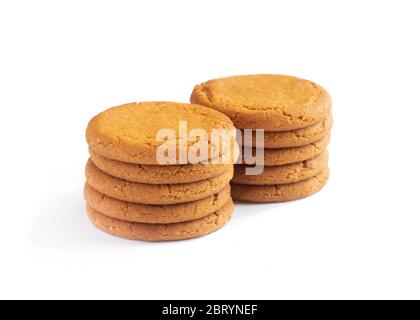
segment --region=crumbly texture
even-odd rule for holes
[[[103,231],[116,236],[132,240],[155,241],[166,241],[183,240],[203,236],[213,232],[219,229],[229,222],[233,213],[233,204],[232,200],[228,200],[228,202],[219,210],[207,216],[197,220],[168,224],[148,224],[125,221],[106,216],[92,208],[87,208],[88,215],[94,225]]]
[[[307,127],[299,129],[287,131],[265,131],[263,140],[264,148],[283,148],[303,146],[320,140],[329,134],[333,121],[332,116],[330,113],[325,119],[318,123],[314,125]],[[254,131],[251,144],[244,140],[242,144],[246,146],[255,147],[257,144],[256,136]],[[257,142],[261,145],[260,141]]]
[[[327,183],[329,176],[328,168],[324,168],[319,174],[312,178],[299,182],[288,184],[266,185],[262,186],[238,184],[232,183],[231,186],[233,199],[248,202],[277,202],[295,200],[309,196],[321,190]]]
[[[196,86],[190,98],[191,102],[213,108],[227,115],[239,129],[264,129],[270,131],[278,131],[291,130],[306,127],[322,121],[331,110],[331,99],[328,93],[320,86],[310,81],[290,76],[266,75],[251,75],[222,78],[209,81]]]
[[[264,149],[264,166],[276,166],[299,162],[314,158],[318,156],[323,153],[326,149],[328,145],[330,140],[330,135],[317,142],[312,143],[304,146],[298,147],[287,148],[269,149]],[[244,153],[242,157],[242,164],[252,165],[252,159],[248,159],[248,161],[245,161],[246,154]],[[253,156],[255,154],[257,149],[252,149]]]
[[[300,162],[278,166],[266,166],[261,174],[257,175],[246,175],[246,170],[247,166],[241,165],[237,165],[235,166],[233,182],[237,184],[260,185],[288,184],[308,179],[313,177],[318,174],[321,170],[327,166],[328,160],[328,154],[326,151],[316,158]]]
[[[121,220],[141,223],[162,224],[175,223],[200,219],[218,210],[230,200],[230,186],[227,186],[219,192],[206,198],[200,200],[184,203],[168,205],[155,205],[137,204],[123,201],[111,198],[100,193],[86,183],[84,193],[88,206],[107,216]]]
[[[86,167],[86,173],[87,183],[99,192],[109,197],[124,201],[145,204],[154,204],[159,205],[181,203],[193,201],[208,197],[216,193],[225,188],[233,176],[233,167],[229,169],[220,175],[215,177],[191,183],[177,184],[146,184],[130,182],[108,175],[97,168],[92,161],[89,160]]]
[[[163,166],[155,165],[146,165],[126,163],[106,158],[90,150],[90,157],[92,162],[102,171],[112,176],[128,181],[150,184],[168,184],[189,183],[211,178],[220,175],[233,166],[233,156],[230,164],[204,164],[168,165]]]
[[[203,106],[169,102],[144,102],[142,103],[132,103],[111,108],[94,117],[90,122],[87,128],[86,135],[87,142],[93,151],[105,157],[124,162],[140,164],[159,164],[156,158],[157,149],[166,141],[157,141],[157,133],[162,129],[172,129],[176,134],[176,140],[170,140],[176,142],[177,148],[177,164],[181,164],[179,155],[189,150],[196,142],[181,138],[179,130],[179,121],[186,121],[188,132],[198,128],[204,130],[210,138],[212,129],[220,129],[233,130],[233,125],[230,119],[221,113]],[[220,146],[211,144],[211,138],[208,142],[208,159],[212,158],[212,155],[218,155],[221,151]]]

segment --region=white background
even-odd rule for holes
[[[420,172],[419,139],[420,9],[418,1],[156,1],[0,1],[0,79],[1,153],[0,298],[278,298],[420,298]],[[323,191],[307,199],[283,204],[237,205],[234,218],[228,226],[210,236],[190,241],[155,244],[122,240],[97,231],[86,218],[82,194],[84,166],[88,156],[84,133],[88,121],[95,114],[111,106],[133,101],[162,100],[187,101],[194,84],[216,77],[251,73],[271,73],[290,74],[316,81],[328,89],[333,97],[335,121],[330,148],[331,180]]]

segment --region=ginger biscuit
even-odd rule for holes
[[[237,184],[258,185],[264,185],[287,184],[305,180],[313,177],[318,174],[321,170],[327,166],[328,160],[328,154],[326,150],[325,152],[318,156],[318,157],[300,162],[277,166],[266,166],[261,174],[257,175],[246,175],[246,165],[235,165],[234,176],[232,182]]]
[[[175,223],[199,219],[209,215],[218,210],[228,202],[230,198],[230,185],[227,186],[217,193],[203,199],[184,203],[168,205],[152,205],[131,203],[111,198],[100,193],[86,183],[84,192],[86,201],[89,207],[107,216],[121,220],[134,222],[156,224],[162,224]]]
[[[233,199],[248,202],[277,202],[295,200],[309,196],[319,191],[324,187],[328,180],[329,174],[328,168],[325,168],[318,174],[312,178],[294,183],[286,184],[264,185],[248,185],[232,183],[231,188]]]
[[[328,145],[330,140],[330,135],[317,142],[312,143],[304,146],[287,148],[267,149],[263,149],[264,155],[264,166],[276,166],[299,162],[314,158],[318,156],[323,153]],[[242,164],[246,164],[251,165],[250,161],[245,161],[246,156],[247,155],[243,154],[242,159]],[[262,150],[252,149],[252,153],[255,155],[256,151],[262,152]]]
[[[173,143],[176,151],[175,162],[170,164],[183,164],[189,163],[188,153],[197,143],[197,138],[183,135],[184,130],[180,128],[180,122],[184,122],[187,127],[185,133],[189,134],[191,130],[198,129],[206,134],[208,139],[204,142],[207,149],[207,160],[223,152],[219,144],[214,144],[211,140],[211,134],[214,129],[224,129],[231,132],[234,128],[230,119],[216,110],[197,105],[168,102],[143,102],[141,103],[131,103],[111,108],[95,116],[90,122],[86,131],[86,138],[90,147],[94,152],[107,158],[130,163],[160,165],[156,157],[159,147],[167,143]],[[172,132],[175,136],[163,138],[161,142],[157,140],[157,134],[163,130]]]
[[[215,177],[191,183],[175,184],[147,184],[131,182],[110,176],[97,168],[91,160],[89,160],[86,167],[86,173],[87,183],[97,191],[109,197],[124,201],[137,203],[163,205],[164,204],[172,204],[193,201],[205,198],[217,193],[227,185],[233,176],[233,169],[232,167],[220,175]]]
[[[331,98],[325,89],[313,82],[290,76],[261,74],[263,75],[250,75],[229,77],[212,80],[196,86],[193,91],[190,100],[191,102],[212,108],[226,114],[233,122],[236,127],[242,129],[264,129],[268,131],[281,131],[298,129],[313,125],[323,120],[331,110]]]
[[[156,165],[147,165],[127,163],[106,158],[90,150],[91,161],[102,171],[112,176],[128,181],[149,184],[168,184],[189,183],[207,179],[220,175],[231,167],[234,163],[233,158],[230,164],[219,163],[221,164],[203,163],[179,165],[166,165],[162,166]]]
[[[287,131],[265,131],[263,140],[264,144],[264,148],[283,148],[303,146],[320,140],[329,134],[333,122],[331,113],[327,117],[320,122],[311,126],[299,129]],[[256,147],[258,142],[259,145],[260,141],[257,141],[255,132],[253,132],[252,143],[244,140],[242,144],[249,147]]]
[[[229,200],[222,208],[207,216],[196,220],[169,224],[149,224],[133,222],[129,222],[106,216],[92,208],[87,207],[88,216],[95,226],[105,232],[120,237],[133,240],[156,241],[164,241],[183,240],[203,236],[213,232],[221,228],[231,219],[233,211],[233,200]]]

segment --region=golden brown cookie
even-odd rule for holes
[[[191,183],[179,184],[144,184],[125,181],[108,175],[100,170],[89,160],[86,167],[86,177],[89,185],[101,193],[115,199],[130,202],[148,204],[173,204],[193,201],[205,198],[217,193],[227,185],[233,176],[233,166],[219,176]]]
[[[133,240],[156,241],[162,241],[183,240],[203,236],[213,232],[224,226],[231,218],[233,211],[233,204],[232,200],[228,200],[228,202],[219,210],[205,217],[191,221],[168,224],[148,224],[125,221],[109,217],[89,207],[87,209],[88,215],[94,225],[103,231],[116,236]]]
[[[112,176],[128,181],[150,184],[166,184],[189,183],[211,178],[219,175],[231,168],[233,163],[234,163],[233,158],[230,164],[205,164],[167,165],[162,166],[156,165],[146,165],[127,163],[106,158],[90,150],[91,161],[102,171]]]
[[[276,166],[299,162],[314,158],[318,156],[324,152],[329,143],[330,137],[329,135],[320,141],[306,145],[306,146],[287,148],[270,149],[258,150],[260,152],[264,151],[264,166]],[[246,164],[253,165],[249,161],[245,162],[245,153],[244,153],[241,164]],[[256,154],[257,149],[253,149],[251,153]]]
[[[227,115],[239,129],[264,129],[270,131],[277,131],[292,130],[313,125],[323,120],[330,111],[331,107],[331,100],[329,94],[320,86],[310,81],[290,76],[264,74],[266,75],[254,75],[238,76],[216,79],[196,86],[191,96],[190,102],[213,108]]]
[[[264,185],[285,184],[297,182],[311,178],[318,174],[321,170],[327,166],[328,160],[328,154],[326,151],[317,157],[309,160],[280,166],[270,166],[264,167],[264,171],[258,175],[246,175],[246,166],[242,165],[237,165],[235,166],[233,182],[238,184],[257,185]]]
[[[222,150],[220,144],[215,144],[210,140],[212,130],[217,129],[234,130],[231,120],[220,112],[202,106],[169,102],[143,102],[141,103],[132,103],[111,108],[99,114],[90,121],[86,133],[87,142],[93,151],[105,157],[123,162],[142,164],[161,164],[156,158],[157,149],[168,141],[157,141],[157,134],[162,129],[171,129],[175,136],[167,140],[173,142],[176,147],[176,163],[171,164],[183,164],[191,162],[182,162],[180,156],[186,154],[197,143],[197,139],[183,137],[179,128],[180,121],[186,121],[188,134],[194,129],[202,129],[209,138],[206,142],[208,149],[208,159],[218,155]]]
[[[218,210],[230,200],[230,186],[227,186],[219,192],[206,198],[200,200],[184,203],[168,205],[155,205],[137,204],[123,201],[111,198],[100,193],[86,183],[84,194],[88,206],[110,217],[126,221],[143,223],[162,224],[175,223],[199,219],[208,215]]]
[[[287,201],[299,199],[309,196],[321,190],[328,181],[329,173],[328,169],[326,168],[313,178],[289,184],[265,185],[248,185],[231,183],[233,199],[248,202],[274,202]]]
[[[263,140],[264,144],[264,148],[283,148],[303,146],[320,140],[329,134],[333,122],[331,113],[325,119],[318,123],[311,126],[299,129],[287,131],[265,131]],[[248,143],[244,140],[242,144],[246,146],[255,147],[257,144],[255,132],[254,131],[252,138],[252,143]],[[260,144],[260,141],[257,142]]]

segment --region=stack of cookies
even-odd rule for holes
[[[85,198],[88,206],[87,211],[92,222],[100,229],[111,234],[130,239],[152,241],[181,240],[206,235],[224,226],[231,219],[233,208],[229,183],[233,175],[234,156],[225,153],[230,153],[235,142],[231,142],[227,149],[211,140],[199,139],[190,132],[197,130],[210,137],[213,130],[235,131],[232,122],[222,113],[202,106],[167,102],[144,102],[127,104],[109,109],[99,114],[90,121],[86,134],[91,156],[86,167]]]
[[[231,184],[233,199],[252,202],[270,202],[294,200],[314,194],[326,184],[329,176],[327,146],[329,142],[332,123],[330,96],[322,87],[312,82],[294,77],[278,75],[248,75],[211,80],[195,87],[191,97],[191,102],[212,108],[226,114],[242,132],[242,137],[237,141],[243,147],[239,163],[235,165],[235,173]],[[256,165],[262,166],[259,174],[253,175],[249,169]],[[264,163],[256,163],[259,154]],[[264,136],[259,136],[256,132],[264,130]]]

